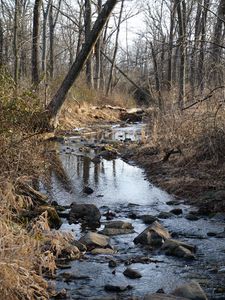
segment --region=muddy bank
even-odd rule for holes
[[[140,166],[145,169],[148,179],[154,184],[181,199],[185,199],[186,204],[192,204],[198,206],[202,214],[208,214],[218,212],[225,212],[225,179],[224,164],[214,164],[210,161],[201,161],[197,163],[189,158],[185,158],[178,150],[167,159],[165,153],[160,153],[159,149],[146,145],[141,145],[140,143],[135,145],[133,144],[120,149],[124,158],[128,160],[133,160]]]

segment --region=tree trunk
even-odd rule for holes
[[[19,55],[18,38],[18,32],[19,14],[19,0],[15,0],[15,4],[14,19],[14,26],[13,39],[13,43],[14,61],[14,81],[16,86],[18,85],[19,73]]]
[[[170,90],[172,86],[172,81],[173,75],[172,77],[173,72],[172,67],[173,55],[173,48],[174,30],[175,21],[176,7],[176,1],[172,0],[173,3],[171,8],[170,19],[170,26],[169,41],[168,58],[168,75],[167,73],[168,89]]]
[[[67,94],[69,90],[79,75],[91,52],[95,44],[98,39],[101,32],[118,0],[107,0],[100,14],[97,19],[91,32],[88,39],[82,48],[76,59],[65,78],[60,87],[53,98],[49,104],[47,108],[48,112],[50,118],[54,118],[57,114],[65,100]]]
[[[161,90],[161,82],[160,82],[158,66],[157,59],[152,42],[150,43],[152,56],[154,68],[155,82],[156,86],[156,90],[158,98],[158,103],[160,111],[163,112],[163,104]]]
[[[180,65],[179,70],[180,68],[179,77],[179,90],[178,105],[180,110],[182,111],[184,105],[185,93],[185,89],[186,69],[186,5],[184,0],[177,0],[177,9],[178,19],[179,35],[180,61]]]
[[[198,83],[200,87],[200,90],[203,91],[204,87],[204,69],[205,51],[205,44],[206,30],[207,16],[209,5],[210,0],[204,0],[204,6],[202,14],[201,23],[201,33],[200,50],[199,54],[198,71]]]
[[[39,73],[39,48],[40,28],[40,13],[42,0],[35,0],[34,8],[33,13],[33,31],[32,50],[32,84],[36,86],[38,86],[40,80]]]
[[[85,0],[85,16],[84,20],[85,26],[85,43],[88,41],[91,30],[92,24],[92,15],[91,0]],[[94,84],[93,77],[93,65],[92,54],[92,50],[86,62],[86,79],[87,83],[90,88],[93,88]]]
[[[2,21],[0,18],[0,69],[3,65],[3,47],[4,49],[3,44],[4,39],[3,36],[3,30]]]
[[[124,0],[122,0],[121,3],[121,5],[119,17],[117,29],[116,39],[115,42],[115,46],[112,60],[113,62],[110,69],[109,78],[106,93],[107,97],[108,96],[110,92],[112,87],[113,73],[115,64],[116,56],[118,48],[118,40],[120,31],[120,27],[121,23],[123,10],[124,4]]]
[[[95,69],[95,89],[98,90],[100,89],[101,70],[101,52],[102,40],[102,36],[101,34],[96,44],[95,51],[96,62]],[[102,7],[102,0],[98,0],[98,15],[100,14]]]
[[[223,25],[225,21],[225,0],[220,0],[220,2],[218,6],[217,19],[214,29],[214,34],[212,52],[212,62],[213,60],[212,69],[213,69],[212,76],[213,81],[217,84],[222,84],[223,79],[222,78],[221,74],[220,74],[222,70],[220,65],[221,59],[221,54],[222,48],[220,47],[222,40],[222,31]]]
[[[45,78],[46,76],[46,57],[47,39],[47,35],[46,37],[47,29],[47,23],[49,12],[50,6],[50,2],[49,1],[45,10],[43,5],[43,19],[42,36],[42,73],[43,71]]]

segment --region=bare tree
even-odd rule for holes
[[[38,85],[40,80],[39,69],[39,48],[40,28],[40,13],[42,0],[35,0],[33,14],[33,32],[32,51],[32,84],[36,86]]]
[[[64,80],[53,98],[47,107],[49,116],[50,118],[54,118],[57,114],[65,100],[67,94],[69,90],[79,75],[91,52],[100,35],[101,32],[108,19],[118,0],[107,0],[93,27],[88,39],[82,48],[75,61],[71,67]]]

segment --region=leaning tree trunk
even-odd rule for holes
[[[87,41],[83,46],[75,61],[67,74],[60,87],[53,98],[49,104],[47,108],[49,118],[54,118],[57,114],[65,100],[68,92],[71,87],[79,75],[91,52],[100,35],[101,32],[118,0],[107,0],[104,6],[95,23]]]
[[[40,80],[39,75],[39,48],[40,28],[40,13],[42,0],[35,0],[34,8],[33,13],[33,32],[32,51],[32,83],[34,86],[38,86]]]

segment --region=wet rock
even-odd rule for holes
[[[167,201],[166,204],[169,205],[179,205],[180,204],[179,201],[175,200],[169,200],[171,201]]]
[[[101,214],[99,210],[95,205],[91,204],[80,204],[72,203],[70,212],[69,213],[69,222],[70,224],[79,222],[84,222],[88,224],[89,226],[93,227],[97,227],[101,224],[100,223]]]
[[[138,218],[136,214],[133,212],[132,212],[128,214],[128,218],[133,219],[134,220]]]
[[[107,223],[105,226],[105,228],[123,229],[132,229],[134,228],[132,224],[128,222],[120,221],[114,221]]]
[[[59,229],[62,224],[62,222],[55,208],[52,206],[42,205],[44,206],[40,206],[36,209],[38,213],[38,214],[42,214],[43,212],[47,211],[48,217],[49,226],[52,228]]]
[[[108,264],[109,267],[112,268],[116,268],[117,266],[117,261],[113,259],[110,259],[110,260]]]
[[[103,214],[106,218],[107,220],[111,220],[116,217],[116,213],[110,210],[109,210]]]
[[[185,218],[188,220],[193,221],[197,221],[199,218],[195,215],[191,213],[190,213],[188,214],[187,214]]]
[[[150,258],[149,257],[137,256],[138,257],[134,257],[130,258],[123,263],[126,265],[130,265],[136,263],[146,264],[159,262],[161,261],[157,261]]]
[[[59,258],[66,258],[68,260],[75,260],[80,258],[80,253],[79,249],[75,246],[71,244],[68,243],[68,244],[64,246],[64,247],[61,251],[60,256],[59,254]]]
[[[207,300],[207,298],[204,292],[201,287],[198,283],[193,281],[192,283],[182,285],[175,289],[171,294],[175,296],[182,297],[193,300]]]
[[[129,234],[134,232],[132,224],[128,222],[120,221],[113,221],[106,224],[104,229],[100,232],[103,234],[111,236],[112,235],[116,235]]]
[[[195,257],[193,253],[195,252],[195,247],[191,245],[189,245],[185,243],[170,239],[166,240],[162,247],[163,250],[165,250],[166,255],[169,255],[183,258],[188,259],[195,259]]]
[[[219,269],[218,272],[218,273],[222,273],[225,274],[225,267],[223,267]]]
[[[182,209],[178,208],[174,208],[176,209],[173,209],[169,212],[175,215],[179,215],[183,214],[183,213]]]
[[[207,236],[212,237],[218,236],[217,235],[217,233],[215,232],[209,232],[208,231]]]
[[[99,254],[106,255],[111,255],[115,253],[115,251],[113,249],[109,248],[96,248],[92,250],[91,253],[91,254],[96,255],[101,255]]]
[[[83,189],[83,193],[88,194],[89,195],[93,193],[95,191],[93,189],[87,186],[86,185]]]
[[[108,236],[121,235],[130,234],[134,233],[134,230],[132,229],[128,229],[124,228],[126,229],[114,228],[105,228],[100,232],[103,234]]]
[[[72,273],[66,272],[62,273],[58,276],[62,278],[64,278],[62,279],[66,282],[71,282],[77,280],[81,280],[90,279],[90,277],[89,276],[81,275],[77,275]]]
[[[166,219],[170,218],[174,216],[174,214],[170,212],[160,212],[158,216],[156,216],[160,219]]]
[[[62,289],[61,291],[53,293],[54,294],[50,296],[54,299],[67,299],[68,297],[68,295],[66,289]]]
[[[96,156],[92,159],[90,160],[95,164],[99,164],[101,162],[101,158],[98,156]]]
[[[95,248],[107,248],[105,247],[109,246],[109,242],[110,240],[108,236],[104,236],[104,235],[92,232],[88,232],[87,234],[82,237],[81,238],[79,241],[81,243],[85,245],[86,245],[87,249],[90,250],[94,249]]]
[[[141,273],[131,268],[128,268],[123,272],[124,276],[125,276],[129,278],[134,279],[140,278],[142,277]]]
[[[140,218],[145,224],[151,224],[158,220],[159,219],[155,216],[149,215],[141,215]]]
[[[164,240],[171,238],[170,234],[169,233],[159,222],[155,221],[153,224],[148,227],[140,234],[134,239],[134,243],[137,244],[141,244],[155,246],[160,246],[163,244]]]
[[[111,160],[116,159],[118,155],[118,152],[114,149],[110,150],[106,150],[102,151],[98,154],[98,156],[104,158],[102,159]]]
[[[86,252],[87,251],[87,247],[83,244],[80,242],[76,240],[75,239],[72,243],[72,245],[76,246],[79,250],[81,252]]]
[[[187,300],[187,298],[172,296],[173,295],[169,295],[158,293],[156,294],[149,294],[145,295],[144,299],[142,300]]]
[[[107,286],[106,284],[104,288],[106,291],[113,292],[121,292],[132,289],[133,288],[129,285],[126,286],[122,285],[115,285],[107,284]]]

